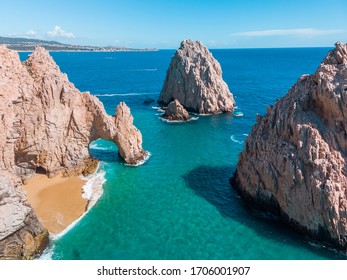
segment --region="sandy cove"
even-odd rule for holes
[[[86,210],[89,200],[82,197],[83,190],[82,189],[86,182],[77,176],[67,177],[60,175],[53,178],[49,178],[43,174],[35,174],[35,176],[31,179],[23,187],[27,194],[27,198],[44,227],[48,229],[49,232],[56,234],[61,232],[68,226],[80,217]]]

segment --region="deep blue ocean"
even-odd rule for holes
[[[266,108],[286,93],[302,74],[313,73],[328,52],[329,48],[294,48],[290,49],[242,49],[212,50],[213,55],[221,64],[224,78],[235,98],[238,108],[245,116],[237,118],[230,114],[222,114],[211,116],[200,116],[197,120],[186,123],[168,123],[161,120],[156,103],[142,104],[146,98],[158,98],[174,50],[162,50],[154,52],[78,53],[51,53],[55,61],[80,91],[89,91],[101,100],[109,114],[114,114],[117,104],[124,100],[131,109],[135,125],[141,130],[143,137],[143,147],[152,154],[144,165],[137,167],[126,166],[118,159],[116,146],[111,142],[99,141],[90,145],[91,154],[101,160],[99,172],[103,172],[106,180],[103,186],[103,194],[97,203],[70,231],[53,241],[47,253],[53,259],[170,259],[344,259],[341,254],[310,241],[283,224],[254,215],[246,208],[228,182],[234,171],[245,140],[255,122],[256,114],[265,114]],[[28,53],[21,53],[21,58],[26,59]]]

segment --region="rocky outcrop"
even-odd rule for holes
[[[347,46],[338,42],[335,49],[329,52],[327,56],[313,75],[303,75],[283,98],[279,99],[273,107],[269,107],[266,115],[257,119],[257,123],[253,128],[245,143],[244,150],[239,156],[239,160],[232,184],[249,204],[271,211],[279,215],[282,219],[296,228],[314,238],[347,250],[347,117]]]
[[[38,46],[33,54],[22,64],[17,53],[9,50],[5,46],[0,46],[0,171],[2,180],[0,182],[0,258],[31,258],[41,249],[47,238],[47,232],[38,221],[27,201],[21,187],[21,183],[26,181],[39,169],[51,177],[61,173],[67,175],[88,174],[96,168],[96,163],[89,155],[89,144],[93,141],[101,138],[115,142],[118,147],[119,154],[128,164],[136,164],[144,159],[148,155],[142,148],[142,135],[133,124],[133,119],[127,106],[123,103],[117,106],[116,116],[107,115],[102,104],[98,99],[87,92],[81,93],[69,81],[66,74],[62,73],[47,51]]]
[[[171,102],[176,99],[181,103],[186,110],[201,114],[214,114],[222,112],[232,112],[235,106],[235,102],[232,95],[222,77],[222,73],[221,66],[208,50],[198,41],[186,40],[181,43],[180,47],[176,52],[172,58],[158,102],[166,106]]]
[[[115,126],[116,132],[112,139],[117,145],[119,150],[119,154],[125,161],[127,163],[131,165],[135,165],[143,161],[148,155],[148,153],[142,149],[142,135],[138,129],[133,125],[133,118],[129,108],[123,101],[116,108]]]
[[[22,189],[22,185],[21,181],[9,172],[1,171],[0,184],[0,259],[31,259],[40,253],[48,243],[48,231],[43,228],[36,215],[30,206]]]
[[[175,100],[170,103],[165,110],[165,111],[162,117],[168,120],[173,121],[186,121],[190,120],[190,118],[189,114],[179,102],[176,98]]]

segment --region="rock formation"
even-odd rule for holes
[[[22,182],[12,174],[10,172],[0,169],[0,236],[0,259],[31,259],[40,253],[48,243],[48,231],[43,228],[36,215],[30,206],[22,189]]]
[[[167,107],[162,117],[168,120],[173,121],[186,121],[190,120],[190,118],[189,114],[179,102],[176,98],[175,100],[170,103]]]
[[[115,127],[116,134],[115,132],[109,139],[113,141],[117,144],[119,150],[119,154],[128,164],[135,165],[141,162],[147,157],[148,153],[142,149],[142,136],[140,132],[133,124],[133,118],[130,111],[129,107],[122,101],[116,108]],[[105,136],[104,139],[108,139]]]
[[[221,66],[208,50],[198,41],[186,40],[181,43],[180,47],[176,52],[172,58],[158,102],[166,106],[176,98],[183,106],[187,111],[203,114],[213,114],[223,112],[232,112],[235,106],[235,102],[232,95],[229,90],[227,85],[222,78],[222,73]]]
[[[232,183],[246,201],[253,206],[276,213],[286,222],[303,232],[316,239],[343,249],[347,249],[347,98],[347,45],[337,43],[335,49],[329,52],[327,56],[313,75],[303,75],[284,97],[278,100],[273,107],[269,107],[266,115],[257,119],[257,123],[253,128],[245,143],[244,149],[239,157],[239,161]]]
[[[87,92],[81,93],[68,80],[67,75],[62,73],[47,51],[38,46],[33,54],[22,64],[17,53],[9,50],[4,46],[0,46],[0,194],[0,258],[32,258],[42,247],[47,240],[47,231],[41,226],[23,194],[21,184],[33,175],[38,168],[46,173],[49,178],[59,173],[69,175],[86,174],[92,172],[96,165],[89,155],[89,144],[93,141],[101,138],[115,142],[118,147],[119,154],[128,164],[135,164],[144,159],[148,154],[142,149],[142,138],[141,134],[132,123],[133,119],[127,106],[123,103],[117,106],[116,116],[108,116],[102,104],[98,99]]]

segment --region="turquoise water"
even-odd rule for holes
[[[143,53],[52,53],[53,57],[72,82],[82,91],[88,90],[103,102],[108,113],[113,114],[118,103],[123,100],[130,106],[136,125],[143,133],[143,147],[151,153],[151,157],[144,165],[137,167],[128,167],[118,160],[116,148],[112,142],[100,141],[91,144],[91,154],[102,161],[101,169],[106,171],[103,196],[79,223],[63,236],[51,243],[50,251],[52,259],[340,259],[344,257],[336,252],[309,242],[306,238],[279,223],[261,218],[248,211],[228,182],[235,169],[239,154],[243,147],[243,142],[255,121],[255,113],[264,114],[267,106],[286,93],[302,73],[313,73],[329,50],[325,48],[308,49],[269,49],[213,50],[214,55],[222,65],[224,78],[233,93],[240,111],[244,113],[244,117],[236,118],[229,114],[201,117],[189,123],[173,124],[160,120],[155,103],[143,105],[145,99],[158,97],[173,50]]]

